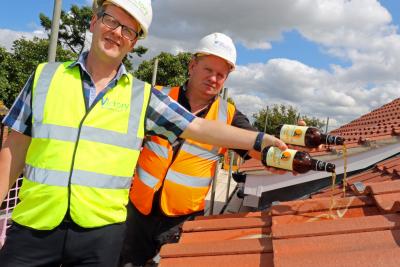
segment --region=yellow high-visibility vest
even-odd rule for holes
[[[116,86],[108,91],[99,101],[88,110],[86,109],[79,67],[69,67],[71,62],[64,63],[49,63],[39,65],[35,73],[32,95],[32,139],[27,154],[23,182],[19,195],[21,201],[16,207],[11,218],[19,224],[39,230],[50,230],[59,225],[68,211],[73,221],[82,227],[91,228],[126,221],[126,207],[131,181],[140,151],[145,132],[144,125],[145,115],[151,91],[150,84],[139,81],[129,74],[120,78]]]
[[[187,138],[174,158],[172,147],[167,140],[153,135],[150,140],[146,140],[141,154],[138,163],[130,194],[130,199],[137,209],[143,214],[149,214],[151,210],[155,191],[161,190],[160,206],[165,215],[176,216],[190,214],[204,209],[205,203],[205,198],[209,190],[217,165],[220,155],[223,154],[223,149],[211,145],[199,143]],[[232,124],[235,108],[233,105],[218,97],[212,104],[205,118],[212,120],[219,120],[228,124]],[[179,87],[165,88],[156,88],[169,95],[169,96],[177,101],[179,93]]]

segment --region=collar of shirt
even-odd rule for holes
[[[81,74],[83,85],[86,108],[89,109],[92,105],[94,103],[101,99],[107,91],[114,87],[117,83],[123,76],[129,79],[125,66],[121,64],[115,76],[109,83],[101,92],[96,95],[96,89],[93,81],[89,73],[86,68],[86,64],[85,64],[88,54],[87,50],[79,56],[78,60],[70,64],[67,68],[72,68],[76,66],[80,66]]]
[[[71,68],[77,65],[79,65],[83,71],[89,75],[90,78],[90,75],[86,68],[86,59],[88,55],[88,51],[84,51],[86,52],[81,53],[78,59],[79,60],[77,60],[69,65],[68,68]],[[121,64],[114,79],[118,82],[120,78],[124,75],[125,75],[128,77],[127,75],[128,73],[124,65],[125,64]]]
[[[186,96],[187,86],[187,82],[186,82],[179,88],[182,90],[179,90],[178,103],[182,105],[184,107],[192,113],[189,101]],[[197,117],[201,117],[204,118],[208,112],[211,106],[217,98],[217,96],[215,96],[210,102],[207,107],[203,110],[196,114]]]

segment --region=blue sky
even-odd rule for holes
[[[238,51],[237,68],[226,83],[238,107],[249,116],[267,104],[289,104],[298,108],[301,113],[322,118],[328,116],[339,123],[351,120],[398,97],[400,82],[398,72],[400,65],[399,50],[400,0],[318,0],[293,2],[292,0],[250,0],[244,1],[216,0],[153,0],[154,16],[149,38],[141,44],[150,49],[144,59],[153,57],[162,51],[174,53],[193,49],[197,41],[205,35],[215,31],[227,33],[234,40]],[[40,11],[51,18],[54,0],[13,0],[4,3],[5,11],[0,18],[0,45],[10,47],[13,40],[24,35],[28,38],[41,32],[39,17]],[[91,4],[91,0],[62,0],[63,9],[68,11],[72,4],[83,5]],[[253,14],[247,18],[242,14]]]
[[[297,60],[311,66],[319,68],[328,68],[332,64],[346,66],[350,63],[345,60],[333,57],[324,52],[324,48],[313,42],[306,39],[294,29],[288,32],[284,32],[281,40],[271,42],[273,48],[266,51],[262,49],[248,49],[240,44],[237,45],[238,55],[238,64],[245,64],[266,61],[273,58],[285,58]],[[41,12],[50,17],[52,16],[54,2],[51,0],[14,0],[12,1],[7,1],[6,7],[6,11],[0,18],[0,28],[4,28],[16,31],[28,32],[36,30],[40,27],[39,15]],[[391,12],[394,24],[399,25],[400,15],[400,1],[396,0],[380,0],[379,2]],[[81,6],[90,4],[90,0],[62,0],[62,4],[63,10],[69,10],[72,4]],[[20,8],[25,5],[27,8]]]

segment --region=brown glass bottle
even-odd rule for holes
[[[262,162],[264,166],[266,166],[284,169],[292,171],[299,173],[305,173],[311,170],[319,171],[334,172],[335,170],[335,166],[334,164],[314,159],[306,152],[289,149],[282,151],[275,147],[269,146],[262,149]]]
[[[315,148],[322,144],[335,145],[343,145],[345,140],[344,138],[337,136],[330,135],[322,133],[318,128],[312,127],[292,125],[282,124],[276,128],[275,136],[283,141],[288,144],[304,146],[311,148]]]

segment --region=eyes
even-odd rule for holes
[[[215,75],[218,81],[221,80],[225,80],[227,76],[228,75],[221,73],[223,72],[217,72],[212,69],[209,67],[204,67],[204,69],[208,75]]]
[[[121,27],[121,33],[123,37],[131,41],[133,41],[137,38],[139,34],[133,29],[120,23],[119,21],[112,16],[106,13],[103,13],[101,16],[101,20],[103,24],[112,30],[114,30],[119,27]]]

